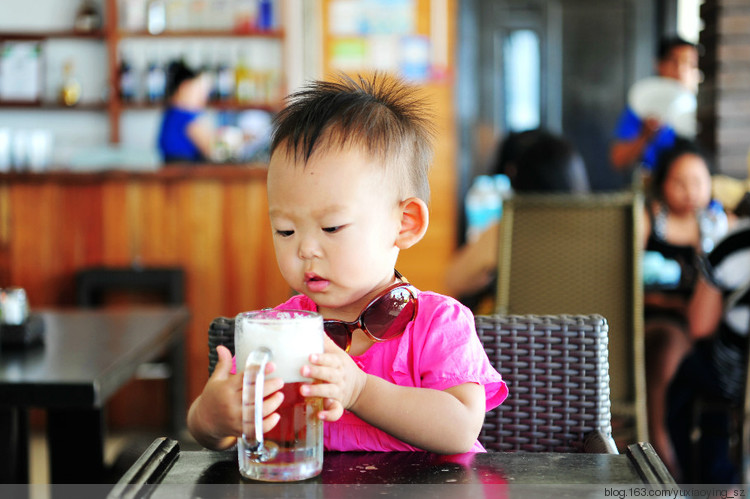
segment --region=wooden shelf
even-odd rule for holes
[[[106,33],[102,30],[98,30],[90,32],[79,32],[72,30],[67,30],[63,31],[39,31],[17,32],[0,32],[0,41],[40,41],[48,39],[84,39],[101,40],[106,37]]]
[[[120,38],[152,38],[156,39],[161,38],[266,38],[281,39],[285,36],[283,30],[262,30],[242,31],[220,30],[183,30],[179,31],[166,31],[159,34],[152,34],[146,31],[118,31],[117,36]]]
[[[150,41],[174,39],[232,39],[232,41],[277,40],[283,43],[285,36],[283,28],[264,30],[259,29],[241,30],[203,30],[199,29],[181,30],[170,30],[154,35],[144,29],[133,31],[120,28],[118,16],[118,0],[102,0],[103,24],[101,29],[90,32],[79,32],[72,28],[65,30],[56,30],[0,31],[0,44],[4,41],[31,41],[42,42],[53,39],[91,40],[101,42],[106,53],[106,68],[102,68],[105,72],[109,101],[84,103],[69,108],[56,102],[0,101],[0,111],[5,111],[9,109],[67,111],[97,111],[106,113],[109,123],[109,143],[119,143],[121,136],[120,130],[122,113],[143,110],[143,111],[164,109],[165,103],[131,102],[123,102],[120,98],[120,84],[119,59],[121,44],[124,40],[141,38]],[[283,102],[242,102],[231,101],[209,103],[208,109],[224,111],[262,110],[274,113],[278,111]]]
[[[13,109],[36,110],[47,110],[84,111],[102,111],[107,109],[108,104],[104,102],[86,102],[77,104],[74,106],[66,106],[62,104],[54,102],[22,101],[4,101],[0,100],[0,109]]]
[[[206,108],[215,110],[228,111],[261,110],[272,112],[277,112],[281,106],[263,102],[247,102],[227,101],[225,102],[209,102]],[[167,103],[128,102],[120,102],[120,109],[123,111],[132,111],[159,110],[163,109]]]

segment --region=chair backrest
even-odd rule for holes
[[[620,192],[584,195],[560,194],[532,194],[516,195],[505,204],[500,230],[497,300],[496,312],[500,314],[600,314],[607,318],[610,330],[610,365],[613,381],[612,390],[613,414],[632,430],[622,438],[632,441],[647,441],[643,324],[642,246],[643,201],[641,195],[631,192]]]
[[[218,356],[216,352],[216,347],[220,345],[226,346],[234,356],[235,350],[234,341],[235,319],[220,316],[212,320],[208,332],[208,339],[209,361],[208,370],[209,376],[213,373],[215,366],[218,361]]]
[[[156,267],[142,268],[120,267],[94,267],[80,270],[75,274],[76,298],[77,305],[84,307],[98,307],[105,303],[108,294],[120,292],[125,293],[130,300],[139,297],[146,300],[171,305],[181,305],[185,303],[184,294],[185,282],[184,269],[176,267]]]
[[[608,438],[612,434],[608,358],[608,322],[600,315],[544,315],[478,316],[476,318],[477,333],[493,366],[500,372],[509,388],[509,396],[499,407],[487,413],[479,441],[489,450],[505,451],[560,452],[580,452],[584,450],[584,441],[591,432],[599,432]]]
[[[600,315],[582,316],[476,316],[477,332],[491,362],[501,373],[509,388],[509,397],[501,406],[487,413],[479,441],[489,450],[515,450],[561,452],[578,452],[584,450],[584,441],[594,432],[598,438],[589,439],[597,452],[613,452],[610,410],[608,358],[608,322]],[[209,362],[209,376],[217,363],[216,346],[224,345],[234,353],[234,318],[218,317],[211,322],[208,332]]]

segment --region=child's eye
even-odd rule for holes
[[[276,234],[282,237],[288,237],[294,234],[294,231],[292,230],[276,230]]]
[[[331,227],[324,227],[322,230],[327,233],[335,233],[339,231],[344,226],[333,226]]]

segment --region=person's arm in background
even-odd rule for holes
[[[210,160],[213,158],[213,149],[215,141],[215,133],[207,123],[203,119],[199,118],[192,121],[188,126],[186,132],[187,136],[192,142],[202,153],[205,159]]]
[[[701,276],[697,283],[690,301],[687,312],[690,336],[695,339],[705,338],[712,335],[718,326],[722,314],[723,304],[722,295],[720,290],[710,284],[704,276]]]
[[[652,118],[647,118],[643,123],[638,134],[633,139],[615,139],[610,148],[610,161],[616,170],[621,171],[627,170],[638,162],[642,157],[645,150],[655,135],[661,127],[661,123],[657,120]]]
[[[499,223],[493,223],[484,232],[480,234],[477,240],[467,244],[460,248],[447,268],[445,283],[448,294],[454,297],[471,294],[480,291],[490,283],[497,271],[498,253]]]

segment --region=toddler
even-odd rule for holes
[[[327,450],[363,450],[376,451],[423,450],[448,454],[484,450],[477,439],[486,411],[499,405],[507,396],[507,386],[489,362],[476,333],[472,313],[452,298],[413,288],[394,268],[400,251],[417,243],[427,231],[429,190],[427,175],[431,156],[429,125],[420,100],[402,82],[377,75],[355,81],[343,75],[333,82],[315,82],[291,96],[287,107],[276,116],[267,181],[269,212],[277,261],[283,277],[298,294],[277,308],[313,310],[323,315],[327,335],[324,354],[312,355],[300,374],[316,381],[301,386],[301,395],[324,398],[324,408],[317,416],[325,422],[324,443]],[[225,347],[218,347],[219,363],[200,396],[193,402],[188,415],[189,430],[202,445],[216,449],[231,447],[241,432],[241,374],[232,374],[232,356]],[[279,422],[276,411],[283,397],[281,380],[271,379],[264,384],[264,432]]]

